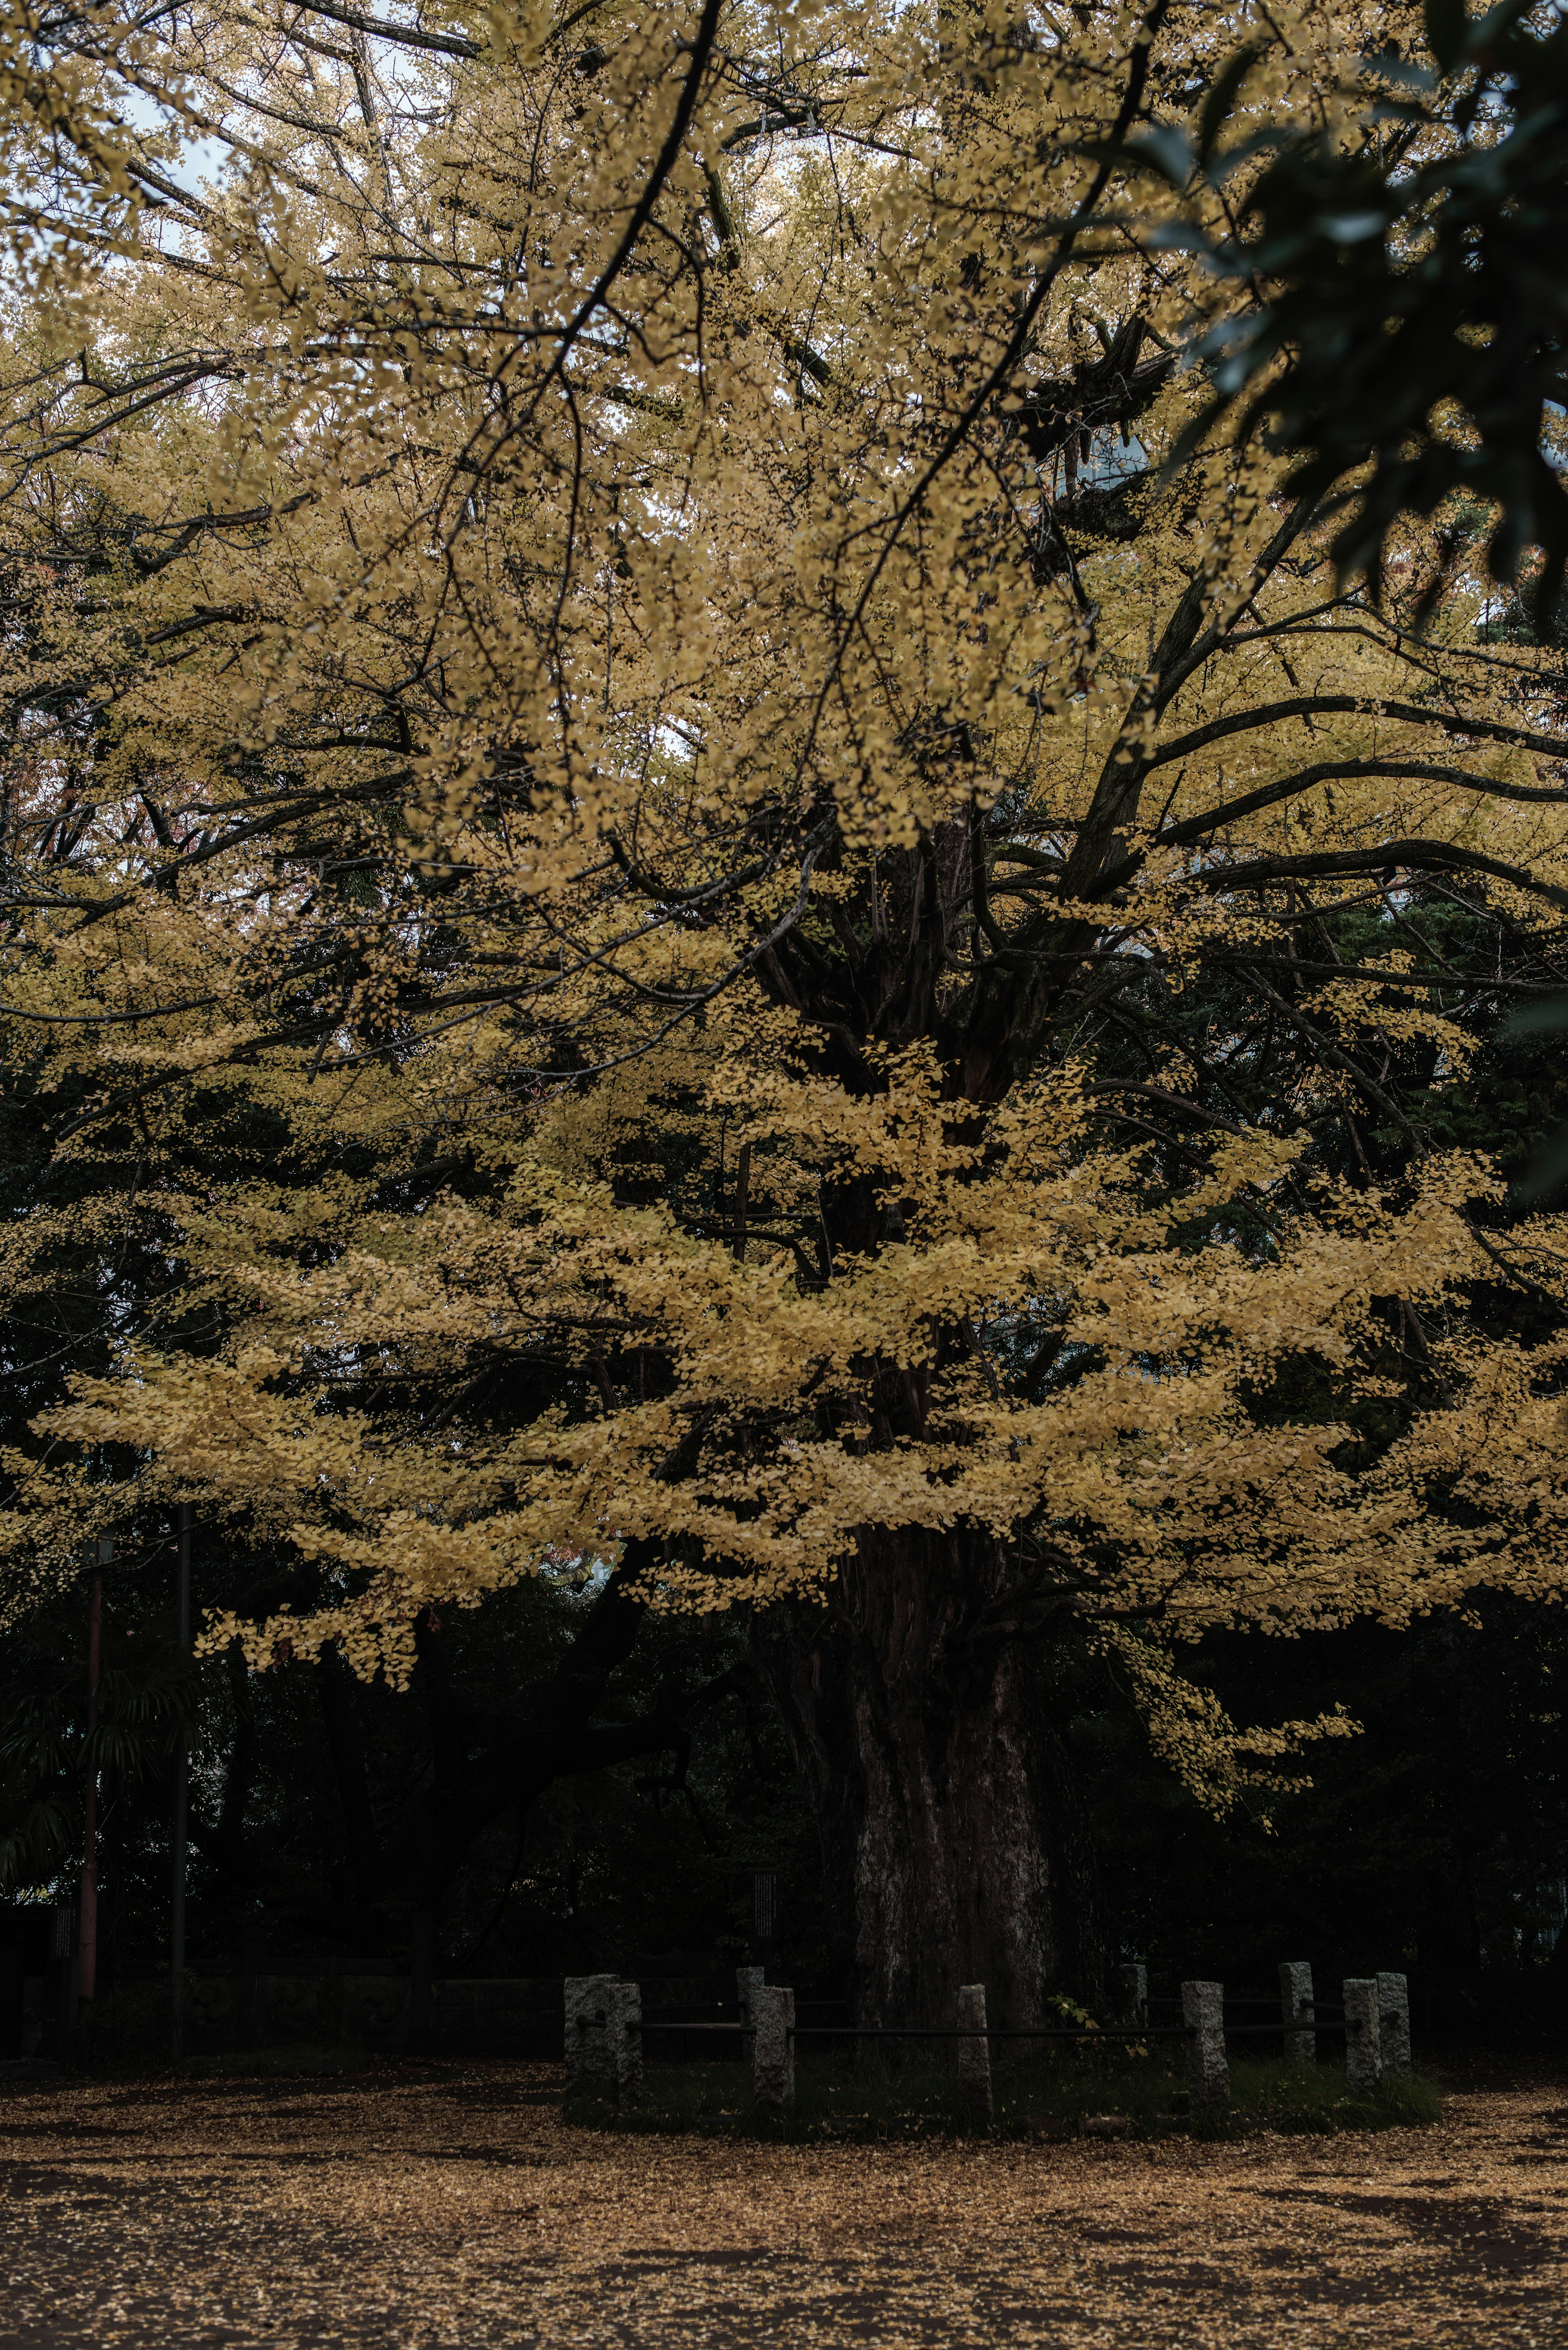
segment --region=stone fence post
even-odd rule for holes
[[[607,1993],[618,1980],[607,1974],[585,1978],[564,1979],[564,2058],[567,2090],[583,2084],[607,2082],[610,2078]]]
[[[1147,2026],[1148,2019],[1147,1968],[1144,1961],[1128,1961],[1121,1964],[1117,1970],[1120,1996],[1120,2020],[1137,2026]]]
[[[962,2105],[968,2120],[976,2125],[989,2128],[994,2119],[990,2040],[982,2036],[957,2041],[957,2064]],[[956,2002],[958,2025],[966,2032],[984,2034],[988,2023],[985,1984],[980,1983],[959,1987]]]
[[[792,2111],[794,2102],[794,1996],[793,1989],[757,1983],[750,1993],[753,2096],[758,2106],[778,2114]]]
[[[1188,2042],[1188,2074],[1190,2113],[1224,2113],[1229,2107],[1229,2076],[1223,2026],[1223,1986],[1219,1982],[1190,1981],[1181,1983],[1182,2019],[1190,2035]]]
[[[1408,2074],[1411,2065],[1408,1986],[1407,1975],[1397,1972],[1379,1972],[1376,1978],[1379,2020],[1379,2039],[1382,2070],[1387,2075]]]
[[[1287,2027],[1303,2022],[1310,2027],[1314,2016],[1313,1976],[1310,1962],[1282,1962],[1278,1969],[1282,2020]],[[1287,2062],[1298,2066],[1310,2066],[1315,2062],[1316,2045],[1314,2031],[1287,2029],[1284,2034],[1284,2054]]]
[[[1342,1987],[1346,2031],[1346,2084],[1353,2094],[1366,2095],[1376,2092],[1381,2077],[1379,1985],[1376,1978],[1345,1979]]]
[[[757,1995],[765,1985],[765,1969],[761,1966],[744,1966],[736,1969],[736,1980],[740,2021],[748,2030],[753,2022],[753,2010]]]
[[[641,2093],[642,2077],[640,1987],[608,1974],[587,1978],[566,1978],[564,1984],[565,2037],[564,2053],[567,2088],[590,2083],[610,2091],[621,2109],[636,2104]]]
[[[618,1981],[613,1989],[610,2054],[617,2106],[623,2110],[638,2104],[643,2087],[643,2051],[640,1988],[635,1981]]]

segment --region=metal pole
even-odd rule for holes
[[[188,1788],[188,1744],[185,1731],[182,1728],[176,1748],[172,1856],[171,1918],[171,2054],[178,2058],[184,2053],[184,1977],[186,1959],[186,1894]],[[178,1510],[178,1574],[177,1644],[182,1659],[188,1658],[190,1648],[191,1577],[191,1503],[180,1503]]]
[[[80,1884],[78,2011],[77,2028],[78,2059],[85,2067],[90,2061],[92,2009],[96,1987],[97,1929],[97,1762],[92,1749],[97,1725],[101,1644],[102,1575],[95,1572],[90,1587],[88,1670],[87,1753],[84,1855]]]

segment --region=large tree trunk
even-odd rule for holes
[[[959,1985],[983,1981],[992,2022],[1017,2025],[1039,2022],[1047,1992],[1066,1984],[1095,1995],[1098,1955],[1084,1895],[1081,1819],[1064,1778],[1062,1749],[1041,1717],[1028,1658],[986,1620],[1003,1573],[994,1543],[976,1533],[865,1529],[826,1609],[776,1610],[757,1619],[756,1651],[780,1709],[821,1834],[830,1907],[845,1919],[857,2023],[950,2023]]]

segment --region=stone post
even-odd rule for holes
[[[607,1995],[610,2074],[618,2107],[623,2111],[636,2105],[640,2099],[643,2084],[643,2046],[641,2024],[640,1986],[633,1981],[617,1981],[611,1982]]]
[[[1120,2010],[1122,2020],[1138,2026],[1147,2026],[1148,2019],[1147,2002],[1147,1965],[1141,1961],[1129,1961],[1119,1965],[1117,1971],[1121,1996]]]
[[[1353,2094],[1370,2095],[1377,2089],[1381,2075],[1380,2022],[1377,1978],[1345,1979],[1342,1987],[1346,2031],[1346,2084]]]
[[[1281,1962],[1278,1969],[1282,2020],[1287,2028],[1283,2037],[1285,2061],[1299,2067],[1314,2064],[1316,2050],[1315,2034],[1312,2029],[1292,2030],[1287,2027],[1300,2023],[1312,2024],[1314,2013],[1312,1971],[1309,1962]]]
[[[736,1969],[736,1980],[740,2018],[742,2024],[749,2029],[753,2026],[756,1999],[765,1983],[765,1968],[759,1966],[748,1966]]]
[[[758,2106],[781,2114],[792,2110],[794,2103],[794,1995],[792,1988],[758,1984],[751,1995],[752,2050],[753,2095]]]
[[[1383,2074],[1389,2075],[1407,2074],[1411,2068],[1409,2007],[1407,1979],[1404,1973],[1379,1972],[1376,1978],[1379,2020],[1379,2043]]]
[[[975,2126],[989,2128],[994,2119],[990,2042],[985,2036],[957,2041],[957,2061],[961,2099],[967,2119]],[[956,1996],[958,2026],[970,2033],[983,2033],[987,2028],[986,1989],[983,1983],[961,1986]]]
[[[607,1974],[585,1978],[566,1978],[564,1984],[565,2038],[564,2053],[567,2089],[590,2083],[607,2086],[614,2078],[610,2050],[610,1994],[618,1986],[618,1979]]]
[[[1229,2076],[1223,2026],[1223,1986],[1218,1982],[1192,1981],[1181,1984],[1182,2019],[1190,2034],[1188,2043],[1188,2072],[1190,2114],[1224,2113],[1229,2108]]]

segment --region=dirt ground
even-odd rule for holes
[[[604,2137],[562,2125],[552,2067],[484,2066],[421,2078],[0,2087],[0,2344],[7,2350],[184,2350],[184,2345],[372,2345],[407,2350],[571,2345],[576,2350],[687,2350],[685,2346],[1053,2345],[1053,2349],[1313,2350],[1320,2345],[1568,2345],[1568,2080],[1498,2067],[1454,2085],[1440,2128],[1362,2137],[1259,2138],[1235,2144],[1095,2142],[756,2148],[684,2138]]]

